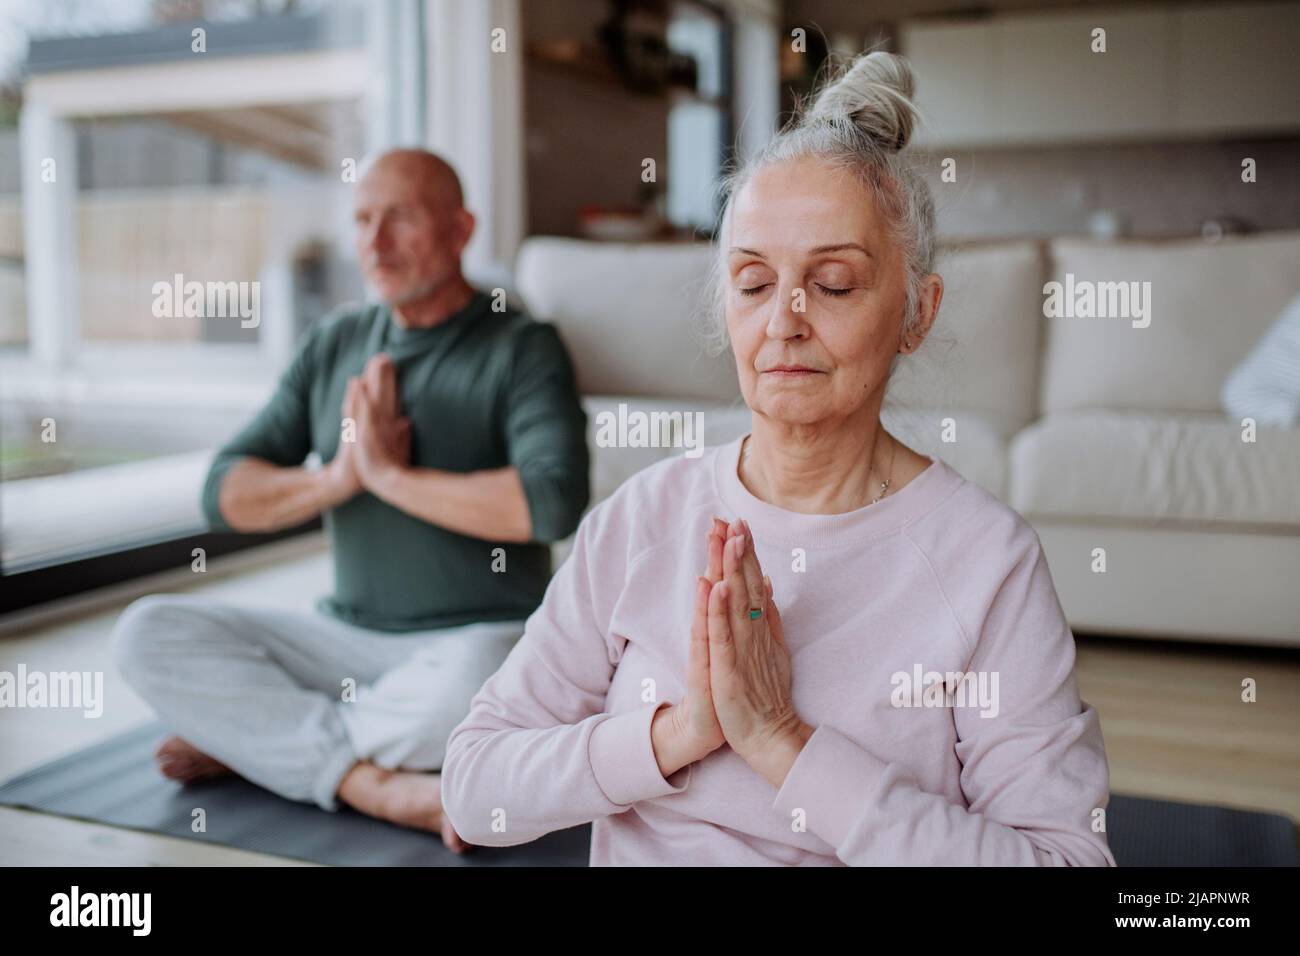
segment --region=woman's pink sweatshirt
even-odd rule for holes
[[[693,458],[673,457],[638,473],[584,517],[572,547],[510,656],[474,697],[469,714],[449,738],[441,785],[446,810],[457,831],[472,844],[505,846],[593,820],[591,865],[1115,865],[1105,834],[1108,770],[1097,712],[1080,700],[1074,674],[1074,646],[1036,533],[1017,513],[937,459],[896,493],[850,514],[812,515],[789,512],[753,497],[736,476],[740,439]],[[793,674],[793,705],[815,730],[778,790],[726,746],[664,779],[653,754],[650,727],[655,710],[682,698],[697,575],[706,568],[705,538],[712,516],[747,519],[783,618]]]

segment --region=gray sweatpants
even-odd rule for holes
[[[439,770],[442,765],[447,737],[468,712],[471,698],[503,661],[524,631],[524,621],[484,623],[407,633],[378,632],[353,626],[320,614],[237,607],[193,596],[153,596],[133,602],[119,619],[112,638],[114,657],[124,678],[151,706],[170,730],[256,784],[292,800],[313,801],[326,810],[337,810],[336,788],[357,761],[368,761],[386,769]]]

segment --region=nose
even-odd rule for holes
[[[382,253],[388,244],[387,231],[382,218],[377,218],[358,227],[358,244],[365,250]]]
[[[805,338],[808,334],[809,326],[807,320],[807,295],[806,290],[792,282],[779,282],[777,292],[771,303],[771,311],[766,330],[768,337],[781,340]]]

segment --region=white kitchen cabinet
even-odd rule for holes
[[[1274,135],[1300,131],[1300,4],[1241,3],[1206,7],[1123,9],[1104,7],[1082,12],[1005,15],[976,20],[929,20],[904,23],[900,31],[900,50],[910,59],[917,76],[918,99],[925,121],[915,140],[921,146],[983,147],[1187,139],[1247,134]],[[1091,51],[1095,28],[1106,30],[1106,53]]]
[[[903,28],[903,51],[910,59],[916,72],[918,100],[924,116],[915,142],[977,142],[988,136],[996,121],[991,91],[997,86],[995,32],[985,23],[942,23],[920,29]]]
[[[1169,120],[1173,104],[1170,76],[1171,15],[1164,11],[1117,12],[1103,8],[1090,13],[1009,18],[993,22],[999,59],[992,99],[996,105],[998,137],[1007,142],[1061,142],[1101,138],[1126,138],[1143,133]],[[1092,52],[1093,29],[1105,29],[1106,52]]]
[[[1178,96],[1173,125],[1177,131],[1190,134],[1226,134],[1267,133],[1300,128],[1300,4],[1252,3],[1229,7],[1193,8],[1177,11],[1176,85]]]

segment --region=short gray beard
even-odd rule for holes
[[[444,286],[448,280],[433,280],[405,293],[399,298],[390,299],[380,295],[372,287],[372,292],[376,292],[377,297],[391,308],[397,308],[432,297]]]

